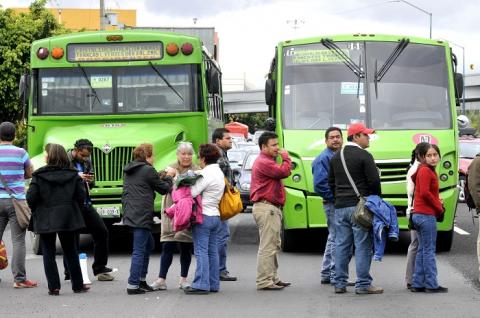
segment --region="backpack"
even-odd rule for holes
[[[476,206],[472,196],[469,189],[468,182],[468,176],[467,174],[465,181],[466,181],[464,184],[464,191],[465,201],[469,210],[474,209],[476,209]]]

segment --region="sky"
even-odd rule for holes
[[[265,78],[277,43],[289,39],[324,35],[366,33],[408,35],[429,38],[429,15],[400,0],[236,0],[177,0],[173,1],[157,0],[105,0],[106,9],[137,9],[137,26],[194,27],[194,17],[198,27],[214,27],[218,33],[220,44],[220,64],[222,68],[224,80],[244,79],[254,88],[260,89],[264,87]],[[437,39],[445,39],[451,42],[454,52],[459,57],[459,72],[462,72],[462,55],[465,54],[465,73],[480,73],[480,47],[478,21],[478,10],[480,0],[409,0],[408,2],[432,14],[432,38]],[[99,0],[55,0],[48,2],[48,7],[74,8],[99,8]],[[2,8],[28,6],[31,1],[25,0],[0,0]],[[470,69],[470,64],[474,64],[474,70]]]

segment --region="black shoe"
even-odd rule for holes
[[[412,286],[410,289],[411,292],[425,292],[425,288],[423,287],[421,287],[417,288]]]
[[[70,274],[67,272],[65,272],[64,275],[64,280],[67,281],[71,280]]]
[[[321,280],[321,284],[324,285],[332,283],[330,282],[332,281],[328,278],[322,278]]]
[[[193,294],[200,295],[204,295],[209,294],[209,291],[205,290],[197,289],[190,286],[187,287],[182,290],[186,293],[184,294],[190,294],[195,295]]]
[[[237,279],[238,278],[234,276],[230,276],[229,272],[227,271],[223,271],[225,272],[220,273],[220,281],[236,281]]]
[[[84,293],[88,291],[89,291],[90,287],[89,286],[84,284],[81,288],[82,289],[74,290],[72,291],[75,293]]]
[[[335,287],[335,293],[337,294],[346,293],[347,291],[345,287],[343,288]]]
[[[146,293],[144,289],[138,288],[127,288],[127,293],[128,295],[132,295],[145,294]]]
[[[98,274],[109,273],[113,271],[113,269],[108,267],[104,267],[102,270],[98,271],[97,276]]]
[[[60,289],[52,289],[50,290],[49,290],[48,294],[52,296],[59,296],[59,293]]]
[[[408,283],[407,284],[407,289],[411,290],[410,289],[412,288],[412,284]]]
[[[152,287],[147,284],[146,281],[140,281],[139,285],[139,289],[141,289],[145,291],[146,292],[150,292],[155,291]]]
[[[425,292],[428,293],[448,293],[448,288],[440,286],[434,289],[431,289],[425,288]]]

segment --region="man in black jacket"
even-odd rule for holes
[[[352,245],[355,244],[355,256],[357,280],[355,286],[357,294],[378,294],[383,292],[382,288],[371,285],[372,279],[369,272],[372,258],[373,243],[371,230],[352,222],[352,216],[359,200],[345,172],[341,159],[341,151],[338,151],[332,158],[330,162],[329,183],[330,187],[334,193],[335,201],[335,228],[336,232],[335,251],[335,293],[345,293],[348,279],[348,267],[351,256]],[[366,128],[362,123],[354,123],[348,129],[347,142],[343,150],[347,168],[358,190],[363,197],[371,195],[381,195],[380,177],[372,155],[365,150],[369,145],[369,135],[374,133],[373,129]]]
[[[94,261],[92,265],[93,272],[99,281],[110,281],[114,280],[117,269],[107,267],[109,253],[108,238],[109,235],[108,230],[102,219],[93,206],[89,194],[89,189],[94,185],[94,171],[90,156],[93,149],[93,145],[91,141],[87,139],[78,139],[74,145],[74,149],[68,152],[67,154],[73,168],[77,170],[84,183],[87,195],[83,209],[83,215],[87,231],[92,235],[94,246]],[[65,267],[65,279],[69,279],[69,275],[67,267]]]

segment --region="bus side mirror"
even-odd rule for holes
[[[265,83],[265,100],[266,104],[270,106],[274,106],[276,97],[275,86],[275,80],[271,79],[267,79]]]
[[[455,73],[455,95],[457,99],[458,99],[462,98],[463,94],[464,82],[463,75],[460,73]]]
[[[208,92],[211,94],[220,94],[220,74],[217,69],[213,68],[211,68],[207,70],[207,84]]]
[[[276,123],[274,118],[270,117],[266,119],[265,124],[265,129],[268,131],[272,131],[274,132],[276,128]]]

